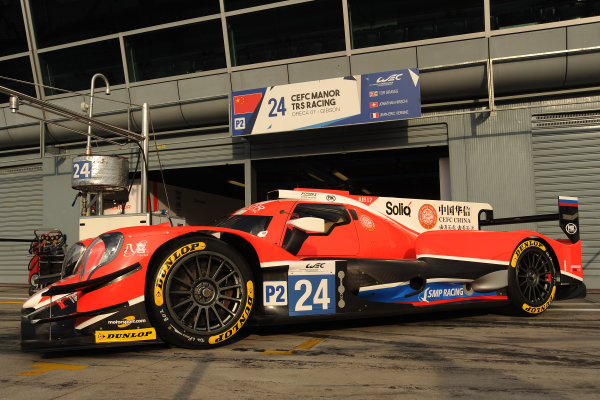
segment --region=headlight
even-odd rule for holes
[[[61,275],[63,278],[72,274],[77,271],[78,263],[81,260],[86,248],[82,243],[78,242],[71,246],[67,252],[62,265],[62,270]]]
[[[81,275],[91,272],[93,270],[109,263],[117,256],[122,246],[124,239],[124,235],[119,232],[102,234],[92,241],[86,252],[79,268]]]

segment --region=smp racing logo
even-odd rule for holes
[[[180,259],[187,254],[196,251],[200,251],[206,249],[206,244],[203,242],[197,242],[188,244],[178,249],[169,256],[164,262],[160,268],[154,284],[154,301],[157,306],[162,306],[164,301],[163,297],[165,280],[168,273],[174,264]]]
[[[429,286],[419,295],[418,300],[424,302],[428,303],[431,301],[436,301],[459,298],[464,297],[469,295],[465,292],[462,285],[458,286],[450,286],[446,285],[435,285]]]

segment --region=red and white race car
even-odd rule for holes
[[[519,314],[532,315],[544,312],[553,300],[585,296],[578,225],[578,202],[576,198],[559,197],[558,214],[494,220],[490,204],[360,196],[351,195],[347,192],[310,189],[272,191],[270,200],[241,209],[216,226],[172,227],[167,224],[119,229],[72,246],[65,260],[64,278],[28,299],[22,307],[22,344],[24,348],[54,348],[58,346],[96,346],[140,342],[164,341],[182,347],[203,348],[221,344],[239,336],[240,330],[250,323],[259,324],[400,314],[486,305],[511,305]],[[480,226],[557,219],[567,239],[552,239],[532,231],[497,232],[480,230]]]

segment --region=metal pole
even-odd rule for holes
[[[142,144],[143,152],[143,162],[141,174],[141,201],[142,213],[148,213],[148,164],[149,142],[149,108],[147,103],[143,103],[142,108],[142,135],[144,139]]]
[[[110,87],[107,79],[102,73],[97,73],[92,76],[91,82],[90,101],[89,108],[89,117],[92,118],[93,114],[93,104],[94,94],[95,80],[99,77],[103,79],[105,83],[106,89],[106,94],[109,95],[110,93]],[[92,129],[91,125],[88,125],[88,133],[86,150],[85,155],[92,155],[91,146],[91,137]]]

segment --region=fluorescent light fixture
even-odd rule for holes
[[[245,188],[245,184],[237,181],[232,180],[228,180],[227,183],[237,186]]]
[[[306,171],[306,174],[316,180],[321,182],[325,182],[325,180],[313,173],[309,171]]]
[[[369,195],[373,194],[368,190],[369,189],[363,188],[361,189],[361,190],[364,194]]]
[[[343,181],[347,181],[349,178],[342,174],[341,172],[337,171],[333,171],[333,175],[339,179]]]

